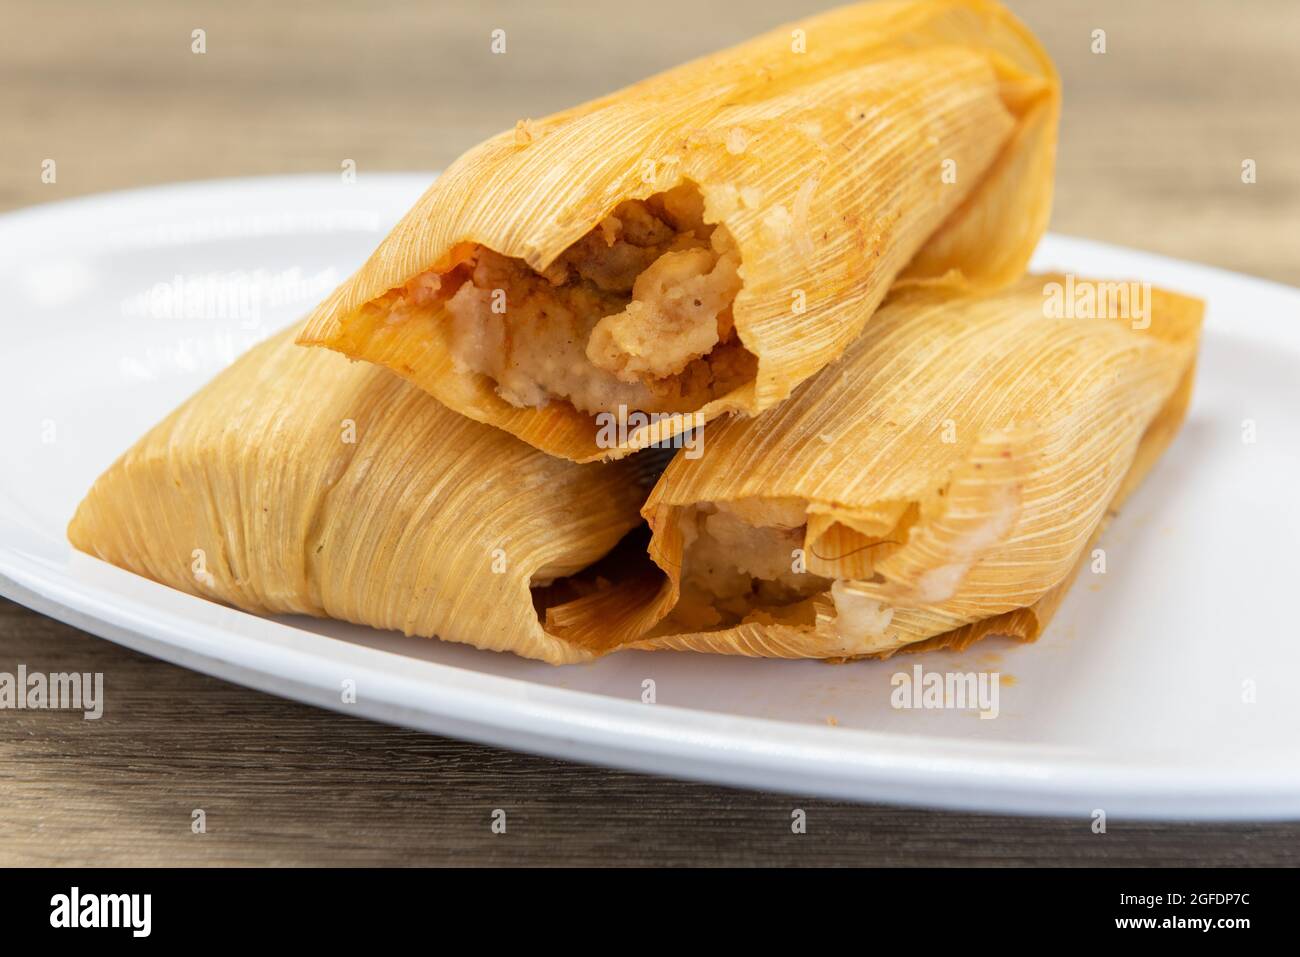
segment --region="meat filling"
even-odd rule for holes
[[[836,560],[805,553],[807,528],[804,502],[797,500],[751,499],[695,505],[682,519],[683,547],[680,600],[671,615],[673,627],[698,631],[726,628],[749,622],[782,623],[810,627],[817,626],[818,612],[834,608],[834,629],[844,641],[858,643],[885,635],[894,611],[860,593],[844,571],[836,571]],[[813,607],[815,598],[822,608]]]
[[[681,596],[672,616],[677,624],[698,631],[732,626],[752,619],[755,614],[793,606],[830,588],[831,580],[807,572],[801,553],[804,543],[804,510],[801,503],[700,503],[682,519],[683,545]]]
[[[490,376],[500,396],[517,407],[541,407],[558,398],[589,414],[625,409],[649,412],[689,412],[751,380],[756,362],[739,341],[734,329],[732,303],[741,285],[739,251],[725,227],[703,222],[703,202],[695,186],[685,185],[642,201],[623,202],[599,225],[568,248],[544,273],[481,246],[468,247],[450,272],[421,274],[385,299],[390,320],[442,300],[450,317],[452,357],[458,369]]]

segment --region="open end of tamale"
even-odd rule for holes
[[[694,630],[730,627],[760,615],[779,613],[786,617],[813,619],[806,600],[830,587],[828,579],[808,573],[800,555],[804,546],[805,514],[802,501],[762,502],[752,500],[716,503],[704,502],[683,510],[679,519],[683,538],[680,600],[672,615],[675,624]]]
[[[592,565],[565,577],[549,580],[542,576],[535,576],[531,591],[535,610],[546,632],[589,655],[602,655],[634,641],[662,619],[672,604],[676,594],[669,579],[649,558],[647,551],[651,536],[648,526],[642,525],[629,532],[609,553]]]
[[[642,571],[654,568],[646,556],[650,535],[648,527],[641,525],[623,537],[613,549],[596,562],[570,574],[552,578],[546,568],[533,575],[530,585],[534,608],[543,624],[548,610],[616,588],[624,581]]]
[[[705,223],[703,198],[695,184],[686,183],[644,199],[625,201],[542,271],[476,243],[459,243],[448,259],[365,306],[393,324],[417,313],[443,308],[449,326],[451,357],[458,371],[485,375],[494,382],[496,393],[516,408],[541,408],[562,401],[585,413],[640,411],[650,413],[692,412],[754,378],[757,363],[736,334],[731,304],[742,285],[740,251],[725,226]]]
[[[889,619],[889,610],[874,602],[869,607],[836,585],[845,580],[879,581],[873,562],[903,546],[919,512],[916,503],[886,503],[862,529],[835,522],[822,522],[808,515],[805,503],[797,499],[743,499],[727,502],[704,502],[680,511],[682,534],[681,597],[669,624],[696,630],[727,628],[755,621],[814,627],[826,601],[834,606],[839,633],[846,639],[882,638]]]
[[[680,510],[678,517],[682,534],[679,602],[653,634],[662,638],[689,632],[706,645],[714,635],[723,643],[752,629],[766,629],[765,634],[804,648],[797,656],[807,656],[809,644],[820,648],[817,656],[834,660],[888,656],[896,652],[966,643],[996,633],[1031,641],[1042,627],[1035,606],[981,619],[964,626],[928,615],[926,610],[894,605],[886,596],[887,579],[875,566],[907,545],[923,509],[919,502],[886,502],[859,512],[852,523],[837,522],[811,511],[798,499],[742,499],[725,502],[703,502]],[[940,575],[930,586],[948,593],[959,584]]]

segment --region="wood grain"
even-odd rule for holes
[[[1092,835],[1087,822],[1020,819],[853,805],[668,781],[525,756],[376,725],[279,700],[156,662],[6,602],[0,604],[0,669],[104,671],[109,705],[99,722],[60,712],[0,712],[0,864],[760,864],[1300,864],[1300,825],[1112,825],[1106,835]],[[0,209],[167,181],[285,172],[335,171],[350,158],[360,171],[439,168],[475,141],[523,117],[541,115],[821,7],[822,3],[765,0],[708,5],[689,0],[618,4],[589,0],[545,3],[219,2],[114,4],[1,0],[0,10]],[[1053,228],[1300,284],[1300,125],[1294,92],[1300,88],[1300,6],[1288,0],[1257,0],[1246,7],[1209,0],[1012,3],[1057,57],[1067,92]],[[507,30],[507,55],[491,55],[487,35],[497,27]],[[508,833],[493,836],[488,823],[495,807],[507,810]],[[808,834],[789,832],[793,807],[808,811]],[[191,30],[207,30],[207,54],[191,54]],[[39,181],[44,158],[58,161],[57,184]],[[194,808],[207,811],[207,834],[189,831]],[[1107,53],[1089,52],[1093,29],[1106,30]],[[1258,183],[1241,183],[1242,160],[1256,160]]]

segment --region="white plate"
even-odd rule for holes
[[[356,267],[429,181],[428,175],[371,175],[350,186],[333,177],[293,177],[187,184],[66,201],[0,217],[0,298],[4,311],[0,381],[0,592],[37,610],[151,655],[272,693],[385,721],[519,749],[679,776],[807,794],[1011,812],[1156,817],[1274,818],[1300,816],[1300,639],[1295,612],[1300,513],[1300,291],[1222,271],[1075,239],[1048,237],[1035,264],[1105,277],[1137,277],[1205,297],[1210,304],[1195,404],[1182,434],[1105,537],[1108,574],[1084,573],[1042,641],[1025,647],[996,639],[965,652],[846,665],[631,653],[561,669],[453,645],[309,619],[266,620],[188,596],[71,551],[64,526],[92,479],[136,438],[249,344],[296,318]],[[892,709],[891,676],[918,663],[933,671],[997,671],[1015,680],[1001,689],[999,718],[981,721],[973,711]],[[343,705],[340,690],[344,679],[356,681],[358,701]],[[658,704],[641,703],[644,679],[655,680]],[[106,676],[107,708],[130,706],[114,696],[112,674]],[[1253,421],[1258,441],[1243,442],[1243,421]]]

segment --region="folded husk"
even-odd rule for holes
[[[866,581],[851,581],[850,591],[894,612],[885,634],[849,642],[836,629],[836,606],[825,592],[811,599],[811,620],[796,624],[748,619],[737,626],[693,634],[673,630],[670,619],[634,647],[780,657],[852,658],[968,644],[990,633],[1033,641],[1049,621],[1105,523],[1156,461],[1181,424],[1191,395],[1202,308],[1200,301],[1152,289],[1148,329],[1119,318],[1047,318],[1044,289],[1064,278],[1038,275],[995,295],[972,299],[937,284],[902,290],[891,299],[839,362],[799,388],[788,402],[758,418],[724,422],[708,428],[702,457],[694,462],[679,455],[664,473],[643,509],[655,533],[649,551],[677,588],[682,566],[681,516],[697,503],[799,501],[809,514],[804,548],[810,572],[852,580],[856,546],[879,540],[908,506],[920,511],[901,542],[880,549]]]
[[[458,245],[474,242],[543,270],[624,200],[642,199],[689,180],[704,193],[706,222],[724,224],[740,246],[743,287],[734,303],[735,329],[758,363],[755,380],[709,402],[700,411],[706,420],[730,412],[756,413],[783,401],[793,387],[837,357],[865,325],[896,277],[923,283],[959,270],[968,282],[996,286],[1018,278],[1048,218],[1060,91],[1054,69],[1035,39],[1004,8],[987,0],[857,4],[795,23],[599,99],[492,138],[461,157],[437,180],[361,268],[312,313],[301,341],[387,366],[462,414],[498,427],[551,454],[579,461],[619,457],[691,426],[680,418],[636,429],[623,446],[601,448],[594,418],[559,400],[540,408],[516,408],[497,395],[492,380],[452,364],[448,315],[439,305],[395,322],[362,307],[428,269],[448,270]]]
[[[250,351],[143,437],[96,481],[69,525],[68,537],[80,550],[169,586],[256,613],[302,613],[450,640],[559,663],[587,660],[639,634],[662,615],[661,575],[646,563],[591,595],[581,607],[559,606],[563,626],[549,631],[540,624],[530,584],[579,572],[609,552],[637,523],[645,489],[636,460],[608,465],[577,465],[547,456],[506,434],[458,415],[384,369],[293,345],[294,330],[287,330]],[[599,628],[582,613],[593,596],[603,600]]]

